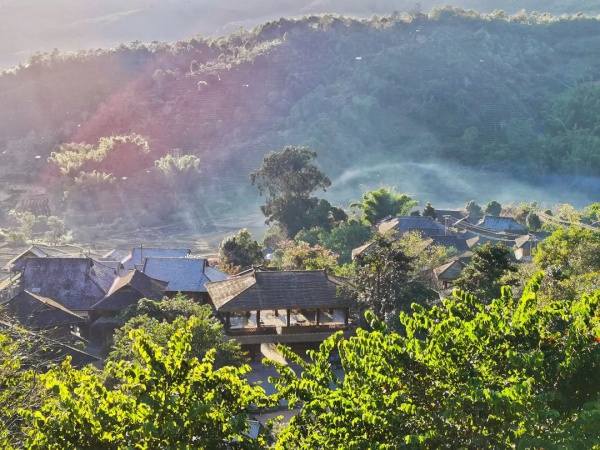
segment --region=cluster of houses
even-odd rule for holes
[[[428,279],[433,288],[439,291],[443,291],[453,288],[453,282],[461,276],[462,271],[470,262],[475,249],[489,242],[493,245],[501,243],[512,251],[514,262],[529,262],[537,245],[547,237],[550,233],[531,232],[510,217],[496,216],[487,215],[473,219],[460,210],[436,210],[437,219],[427,216],[411,216],[387,217],[377,224],[378,233],[389,234],[399,237],[406,233],[411,232],[419,233],[430,245],[439,245],[451,251],[453,256],[441,266],[426,268],[422,277]],[[354,257],[369,249],[374,244],[370,243],[356,249],[352,253]]]
[[[126,253],[114,250],[104,255],[62,255],[52,251],[52,247],[32,246],[4,266],[5,278],[0,283],[0,306],[11,321],[34,331],[44,331],[56,338],[73,337],[98,345],[109,342],[115,329],[121,325],[118,317],[120,313],[143,298],[155,300],[173,297],[180,293],[202,304],[209,304],[223,323],[227,334],[241,343],[251,353],[257,353],[263,343],[285,343],[295,346],[320,342],[336,331],[349,329],[349,301],[338,294],[346,281],[321,271],[282,271],[265,268],[255,268],[234,276],[229,276],[210,265],[208,260],[191,254],[190,249],[137,247]],[[450,288],[469,262],[475,248],[489,242],[502,242],[508,247],[513,247],[515,261],[528,261],[536,245],[548,235],[540,233],[531,233],[511,218],[486,216],[473,223],[459,211],[438,211],[438,218],[415,216],[388,217],[378,224],[379,233],[395,233],[396,237],[408,232],[417,232],[431,245],[436,244],[452,249],[453,257],[441,266],[427,269],[435,287],[439,292]],[[369,249],[372,243],[353,250],[353,257]]]
[[[349,319],[348,302],[336,295],[340,280],[321,271],[274,271],[256,268],[233,277],[211,267],[208,260],[192,255],[190,249],[134,247],[127,255],[115,250],[100,257],[82,256],[58,256],[49,249],[32,246],[3,267],[7,275],[0,285],[1,304],[4,313],[13,321],[30,330],[45,331],[57,339],[74,336],[85,342],[100,345],[110,340],[114,330],[121,325],[118,316],[126,308],[137,303],[142,298],[157,300],[173,297],[180,293],[202,304],[210,304],[224,323],[226,331],[252,353],[258,352],[262,343],[286,342],[290,344],[321,341],[335,331],[347,328]]]

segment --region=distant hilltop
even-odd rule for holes
[[[420,197],[447,204],[451,198],[472,198],[475,191],[508,203],[512,196],[542,200],[541,196],[552,196],[555,202],[597,192],[597,174],[600,167],[599,112],[600,104],[599,64],[594,50],[600,45],[600,21],[583,15],[557,16],[545,13],[520,11],[513,14],[498,10],[488,14],[447,7],[359,19],[327,14],[266,22],[251,31],[241,30],[222,38],[196,37],[172,43],[130,43],[94,51],[36,53],[26,63],[0,75],[0,172],[5,179],[45,185],[51,198],[51,211],[59,207],[55,181],[63,176],[50,157],[64,143],[95,147],[105,137],[134,134],[148,141],[145,158],[122,165],[113,162],[122,191],[105,207],[142,204],[149,211],[153,203],[151,185],[145,177],[156,169],[154,162],[168,154],[199,157],[200,190],[193,195],[206,208],[193,214],[228,212],[259,201],[257,192],[250,188],[248,175],[259,166],[265,153],[291,145],[308,146],[318,153],[317,161],[334,181],[329,194],[340,201],[357,197],[363,186],[391,185]],[[86,174],[87,180],[111,181],[111,173],[92,167],[96,174]],[[176,210],[182,206],[175,200],[171,206]]]

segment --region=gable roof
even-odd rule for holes
[[[115,279],[106,296],[93,305],[92,309],[96,310],[119,311],[128,306],[135,304],[142,298],[147,298],[153,300],[160,300],[163,298],[167,283],[159,280],[154,279],[136,270],[134,270],[126,275]]]
[[[117,261],[119,262],[124,259],[128,256],[128,252],[116,249],[113,249],[100,257],[101,260],[108,260]]]
[[[166,291],[175,292],[207,292],[205,283],[213,281],[219,281],[227,279],[227,275],[215,269],[208,267],[206,259],[194,258],[179,258],[149,257],[144,260],[143,273],[153,278],[164,281],[168,283]]]
[[[446,229],[445,226],[427,216],[400,216],[382,220],[377,226],[379,233],[384,234],[392,230],[402,234],[413,231],[416,232],[420,232],[423,238],[430,237],[436,235],[452,234],[450,230]]]
[[[131,270],[135,269],[135,266],[144,263],[144,259],[148,257],[177,257],[181,258],[187,256],[191,253],[191,249],[177,248],[163,248],[141,247],[133,247],[131,253],[120,261],[125,269]]]
[[[330,280],[325,271],[254,271],[254,273],[221,281],[206,284],[210,296],[216,309],[220,312],[246,311],[255,310],[331,308],[347,307],[349,302],[345,299],[337,296],[338,280],[334,281]]]
[[[94,266],[94,262],[88,258],[32,258],[26,259],[21,280],[22,289],[53,300],[70,310],[76,311],[88,309],[105,295],[107,286],[116,276],[108,272],[102,267]]]
[[[22,269],[24,263],[21,260],[24,258],[36,258],[47,257],[51,255],[42,249],[33,245],[21,253],[10,260],[2,269],[7,270],[17,271]]]
[[[496,231],[524,231],[527,229],[515,221],[512,217],[494,216],[485,215],[477,224],[477,226],[488,229]]]
[[[4,304],[8,309],[10,314],[16,318],[21,325],[38,329],[49,328],[77,323],[86,321],[84,318],[78,315],[51,299],[26,291],[22,291]]]
[[[163,298],[167,283],[163,281],[151,278],[151,277],[137,270],[133,270],[126,275],[115,279],[107,293],[107,297],[115,293],[128,287],[138,291],[143,297],[154,300],[159,300]]]
[[[37,332],[25,329],[20,329],[14,324],[0,319],[0,328],[10,332],[18,329],[18,333],[24,333],[37,339],[35,345],[41,347],[43,356],[49,361],[51,360],[58,361],[62,360],[67,356],[71,356],[71,364],[75,367],[81,367],[87,364],[99,361],[101,359],[77,348],[51,338],[42,333]]]
[[[443,265],[436,267],[433,271],[439,280],[447,280],[452,281],[460,277],[463,268],[467,265],[459,260],[453,260]]]

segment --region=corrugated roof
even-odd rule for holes
[[[524,231],[527,229],[515,221],[512,217],[491,216],[485,215],[477,224],[477,226],[488,229],[496,231],[505,231],[509,230],[518,231]]]
[[[218,312],[281,309],[339,308],[348,306],[348,300],[336,296],[338,283],[330,280],[324,271],[280,271],[276,272],[268,271],[257,271],[252,274],[241,277],[235,277],[224,281],[206,284],[210,296]]]
[[[92,305],[104,297],[105,293],[100,286],[101,277],[98,271],[92,272],[93,261],[88,258],[30,258],[26,259],[20,286],[25,290],[52,299],[70,310],[85,310],[90,309]]]
[[[143,273],[153,278],[168,282],[167,291],[174,292],[207,292],[205,283],[213,281],[219,281],[227,279],[227,275],[215,269],[208,267],[206,259],[194,258],[173,258],[147,257],[144,262]]]
[[[186,257],[191,253],[191,249],[175,248],[170,248],[134,247],[129,255],[120,261],[126,270],[134,270],[136,264],[143,264],[146,257]]]

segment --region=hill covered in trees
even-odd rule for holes
[[[193,190],[193,202],[218,214],[259,200],[249,186],[248,175],[259,166],[265,153],[291,145],[307,146],[317,151],[319,163],[332,180],[332,198],[345,201],[359,196],[361,185],[375,186],[384,182],[437,203],[462,202],[481,195],[509,202],[516,188],[537,199],[571,200],[597,192],[600,163],[599,115],[600,103],[600,63],[594,50],[600,41],[600,21],[580,15],[555,17],[548,14],[523,12],[510,16],[502,11],[486,14],[447,7],[361,20],[328,15],[271,21],[249,31],[241,30],[225,38],[194,38],[174,43],[134,43],[101,50],[31,55],[28,62],[0,75],[0,170],[3,180],[41,184],[54,193],[52,208],[78,212],[82,206],[63,194],[76,186],[75,177],[100,197],[106,179],[120,194],[103,201],[102,208],[121,213],[143,203],[149,208],[155,199],[154,184],[157,171],[167,173],[158,161],[169,153],[198,157],[201,175]],[[82,154],[77,146],[102,147],[102,138],[119,135],[139,136],[147,140],[143,158],[129,158],[116,177],[107,177],[116,166],[87,163],[84,177],[74,169],[70,180],[56,163],[56,154],[71,149],[71,156]],[[190,204],[180,200],[170,206],[187,208]],[[83,209],[97,210],[95,203]]]

